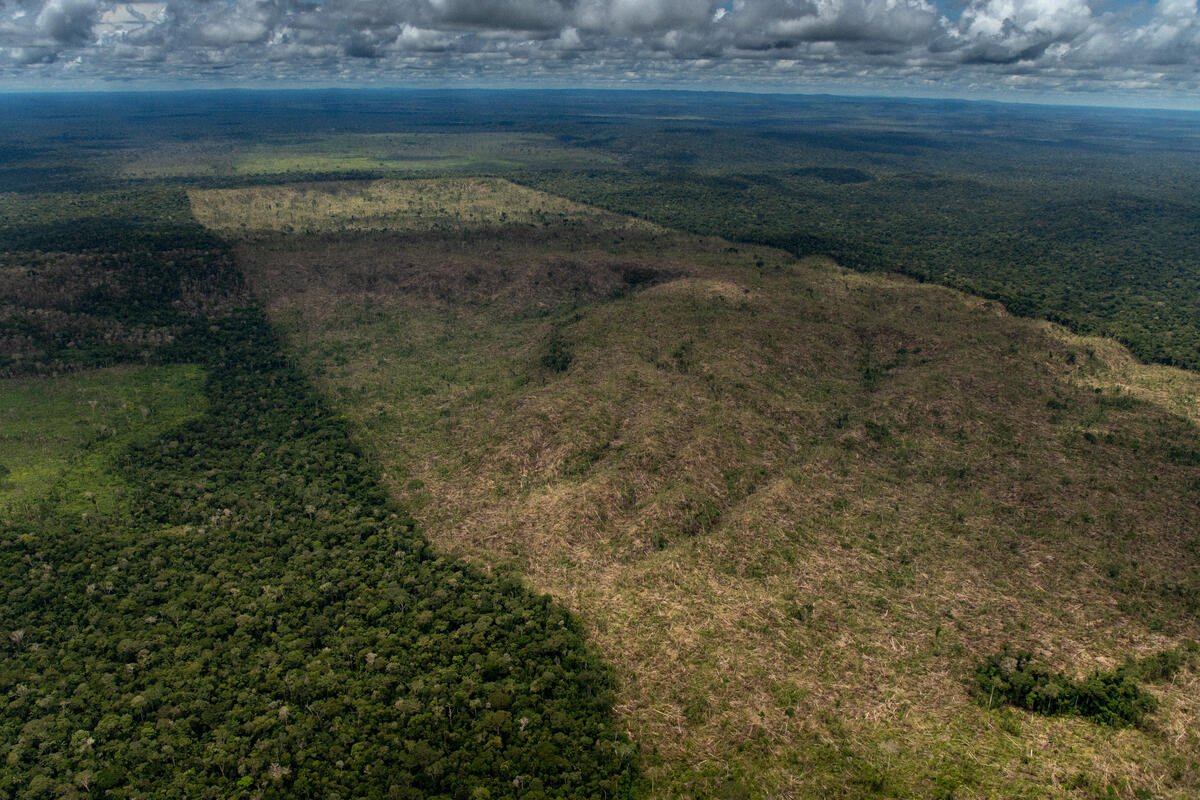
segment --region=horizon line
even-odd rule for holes
[[[363,84],[359,85],[249,86],[194,85],[168,86],[142,84],[138,85],[78,87],[72,86],[37,88],[7,88],[0,85],[0,97],[51,95],[119,95],[257,93],[317,93],[322,92],[367,93],[404,92],[434,94],[448,94],[478,92],[567,94],[571,93],[704,94],[791,98],[814,97],[884,101],[955,102],[962,103],[1050,108],[1126,111],[1153,111],[1200,115],[1200,101],[1193,105],[1144,105],[1133,102],[1124,103],[1107,98],[1099,102],[1080,102],[1078,98],[1059,98],[1051,97],[1014,99],[956,94],[895,94],[872,91],[803,90],[735,88],[715,88],[688,86],[624,86],[596,85],[569,87],[555,86],[492,85],[440,86]]]

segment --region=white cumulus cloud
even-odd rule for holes
[[[1006,87],[1103,88],[1109,80],[1179,93],[1200,89],[1200,29],[1196,0],[1159,0],[1142,15],[1103,9],[1096,0],[968,0],[958,13],[946,14],[928,0],[415,0],[41,0],[0,0],[0,80],[30,75],[61,77],[68,61],[75,72],[113,78],[157,71],[163,79],[208,76],[216,63],[233,79],[253,80],[264,65],[295,80],[385,80],[411,75],[557,81],[561,84],[714,81],[752,85],[761,78],[785,89],[789,75],[846,83],[885,83],[902,92],[907,82]]]

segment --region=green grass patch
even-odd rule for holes
[[[322,173],[412,171],[444,170],[460,168],[470,163],[469,159],[454,156],[434,157],[426,159],[394,159],[378,158],[368,154],[310,153],[278,154],[268,153],[246,156],[235,165],[234,172],[240,175],[279,175],[291,173],[315,174]]]
[[[0,511],[38,499],[54,490],[66,507],[82,510],[110,507],[121,480],[109,469],[113,458],[131,443],[148,440],[204,411],[203,370],[190,364],[152,367],[122,367],[84,372],[55,378],[25,378],[0,381],[0,467]]]

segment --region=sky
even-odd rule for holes
[[[440,86],[653,87],[971,97],[1200,108],[1200,18],[1194,0],[674,0],[137,0],[0,0],[0,89],[328,86]]]

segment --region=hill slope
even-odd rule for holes
[[[437,546],[481,563],[515,565],[533,585],[568,604],[620,676],[619,718],[640,746],[652,797],[986,797],[1191,797],[1200,791],[1200,677],[1192,667],[1149,689],[1161,705],[1148,723],[1116,729],[1075,717],[1047,717],[992,707],[973,690],[976,665],[1008,644],[1028,649],[1053,669],[1079,676],[1200,637],[1200,437],[1196,374],[1135,364],[1113,343],[1075,338],[1052,325],[1008,317],[1000,306],[955,292],[892,277],[849,273],[830,262],[666,231],[498,181],[467,186],[417,181],[274,190],[298,199],[271,202],[290,215],[302,206],[322,209],[299,227],[238,191],[192,193],[196,216],[240,240],[236,259],[300,361],[325,391]],[[433,210],[438,224],[400,212],[416,205]],[[358,221],[352,232],[335,223],[341,206]],[[382,193],[392,198],[376,215],[363,206]],[[464,196],[493,198],[460,212]]]

